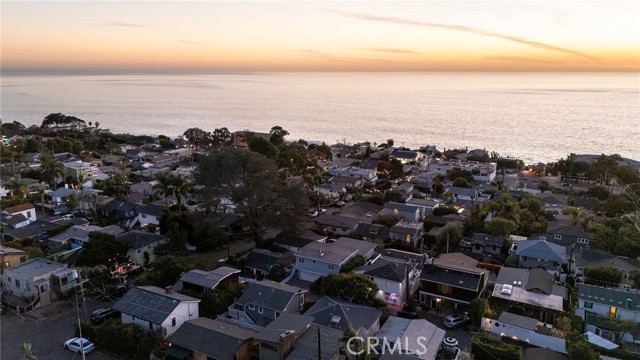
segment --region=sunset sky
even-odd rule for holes
[[[239,2],[135,1],[131,2],[109,1],[88,2],[84,1],[1,1],[1,58],[3,71],[30,69],[56,70],[145,71],[562,71],[640,71],[640,1],[507,1],[423,1],[419,2],[373,1],[278,2],[258,1]]]

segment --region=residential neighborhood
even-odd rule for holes
[[[455,359],[522,358],[547,351],[562,359],[640,358],[640,204],[637,199],[640,172],[606,154],[577,166],[573,157],[539,167],[479,149],[438,149],[431,144],[417,149],[394,146],[395,142],[327,145],[288,140],[288,132],[277,125],[268,133],[230,132],[225,127],[209,132],[192,127],[179,138],[127,136],[86,125],[82,129],[6,127],[3,123],[3,133],[14,132],[2,145],[1,276],[3,359],[20,358],[22,342],[29,342],[36,357],[48,358],[42,349],[56,347],[71,358],[74,347],[35,337],[38,330],[58,321],[67,322],[64,337],[84,337],[96,350],[90,355],[105,359],[350,359],[354,350],[372,352],[367,343],[347,341],[353,337],[401,344],[402,355],[371,353],[376,359]]]

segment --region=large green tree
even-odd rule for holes
[[[284,139],[288,134],[289,136],[289,132],[285,130],[280,126],[273,126],[270,131],[270,135],[271,135],[269,140],[272,144],[277,146],[282,144],[284,143]]]
[[[212,141],[210,133],[203,130],[199,128],[189,128],[183,134],[186,139],[190,143],[194,145],[196,150],[200,147],[208,145]]]
[[[83,246],[82,251],[77,260],[78,265],[88,266],[107,265],[124,262],[128,257],[127,253],[129,249],[127,245],[120,241],[113,235],[100,232],[89,232],[89,239]]]
[[[342,273],[338,274],[330,274],[322,278],[321,293],[327,296],[336,297],[348,301],[368,306],[376,307],[380,308],[385,306],[385,303],[376,297],[378,291],[378,287],[375,282],[365,275],[352,273]]]
[[[294,181],[287,181],[286,177],[282,177],[274,163],[260,154],[242,149],[230,148],[223,148],[212,151],[207,155],[200,158],[194,175],[195,182],[211,205],[215,205],[222,197],[230,200],[236,207],[235,212],[243,215],[245,223],[251,232],[256,242],[261,243],[264,230],[268,227],[272,226],[296,232],[301,230],[306,218],[306,214],[309,204],[307,193],[302,184]]]
[[[64,175],[64,168],[62,164],[55,158],[51,152],[46,151],[41,154],[40,159],[40,164],[41,178],[46,180],[53,190],[55,189],[56,183],[56,179]]]

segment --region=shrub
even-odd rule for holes
[[[523,352],[519,346],[493,340],[486,338],[474,336],[472,339],[472,353],[476,360],[493,360],[497,359],[506,360],[520,360]]]

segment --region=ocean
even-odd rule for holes
[[[571,153],[614,154],[640,160],[640,73],[488,73],[254,73],[232,74],[150,74],[64,75],[2,74],[0,102],[0,115],[3,122],[19,121],[26,125],[39,124],[48,113],[59,112],[93,122],[114,132],[176,136],[193,126],[209,131],[223,126],[233,131],[247,129],[267,133],[272,126],[278,125],[290,132],[289,140],[302,139],[331,143],[342,142],[352,143],[366,141],[381,143],[394,138],[395,144],[415,148],[424,145],[436,145],[438,149],[453,148],[479,148],[522,159],[527,163],[554,161]]]

